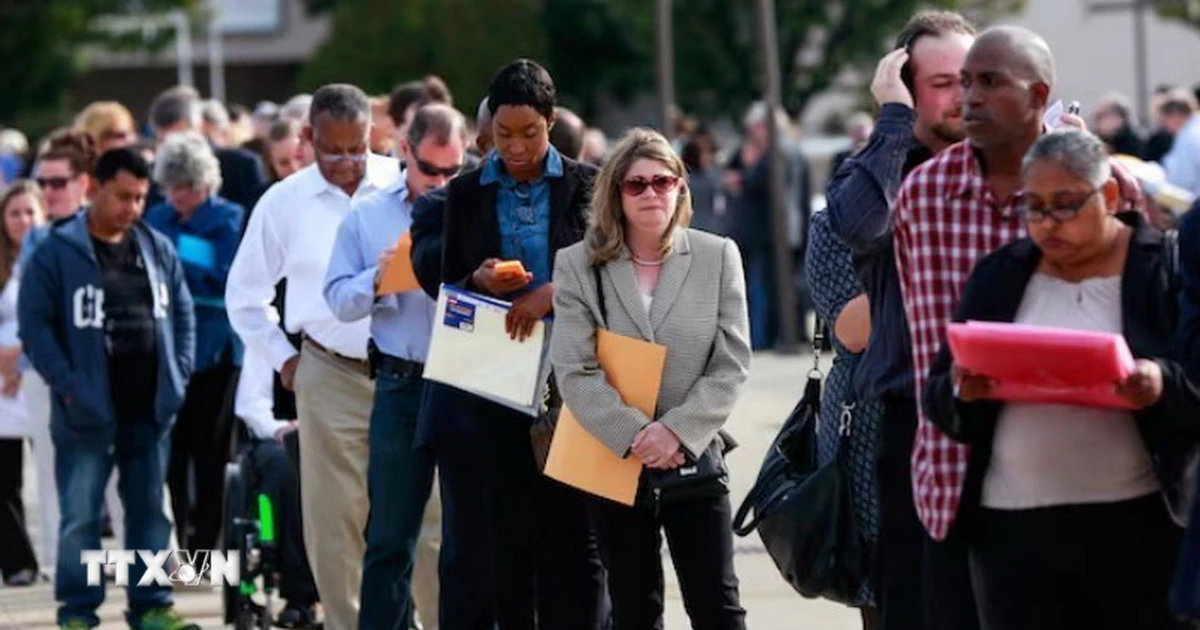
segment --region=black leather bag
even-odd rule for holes
[[[754,486],[736,513],[733,524],[736,535],[744,537],[756,530],[784,579],[802,596],[852,604],[858,595],[865,571],[865,548],[854,517],[848,461],[848,437],[852,427],[853,407],[843,410],[838,454],[835,460],[824,466],[817,466],[816,431],[819,414],[822,376],[819,369],[819,358],[815,359],[803,396],[785,422],[765,458]],[[819,331],[814,337],[814,346],[822,336]]]

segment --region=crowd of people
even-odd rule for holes
[[[80,552],[99,548],[108,525],[125,549],[217,549],[223,543],[224,469],[234,450],[250,451],[257,485],[277,507],[282,627],[638,630],[662,627],[664,535],[693,629],[738,630],[748,626],[735,569],[725,454],[737,444],[723,429],[749,373],[753,350],[774,346],[777,335],[768,159],[770,116],[787,117],[759,103],[748,110],[742,142],[723,161],[711,132],[687,121],[671,136],[636,127],[614,144],[559,103],[552,76],[533,60],[503,64],[469,120],[436,76],[400,84],[384,97],[341,83],[250,111],[205,100],[191,87],[169,87],[151,103],[144,135],[129,110],[117,102],[92,103],[24,158],[19,134],[0,134],[6,185],[0,197],[0,572],[11,587],[53,576],[60,628],[96,627],[105,586],[90,586]],[[1089,123],[1075,114],[1047,123],[1056,78],[1052,50],[1038,34],[1016,27],[977,28],[956,12],[920,12],[908,22],[871,84],[879,115],[853,119],[854,148],[836,159],[823,210],[810,212],[809,165],[797,152],[787,151],[788,214],[800,220],[805,294],[832,334],[835,357],[819,416],[821,460],[836,458],[840,422],[854,417],[848,452],[854,519],[868,553],[854,604],[868,629],[1183,628],[1171,584],[1200,559],[1181,557],[1184,469],[1200,438],[1200,220],[1158,204],[1115,153],[1159,163],[1167,182],[1200,196],[1200,116],[1194,95],[1179,87],[1159,91],[1157,132],[1145,138],[1121,99],[1106,98]],[[563,404],[606,449],[643,464],[634,506],[595,497],[543,475],[529,416],[422,376],[443,285],[511,302],[505,327],[523,341],[541,319],[554,317],[547,353],[552,383],[542,414],[552,418]],[[948,322],[983,320],[1121,334],[1129,341],[1137,366],[1115,389],[1129,409],[1000,402],[991,396],[995,383],[956,365],[944,341]],[[654,342],[668,349],[656,409],[649,415],[623,402],[597,357],[602,332]],[[195,629],[175,611],[169,586],[131,586],[126,620],[136,630]],[[32,440],[39,487],[40,554],[35,553],[20,497],[25,439]],[[418,290],[381,294],[381,282],[407,233]],[[680,470],[705,472],[679,492]],[[498,263],[516,260],[524,274],[501,274]],[[140,558],[128,576],[134,585],[147,569]]]

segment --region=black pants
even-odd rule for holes
[[[660,551],[665,534],[680,586],[684,604],[694,630],[744,630],[746,613],[739,601],[738,580],[734,572],[731,510],[728,495],[717,497],[690,499],[662,505],[657,515],[643,508],[632,508],[602,499],[592,499],[593,512],[608,573],[613,612],[613,630],[659,630],[663,629],[664,579]]]
[[[583,494],[544,476],[537,470],[530,437],[530,418],[488,403],[492,411],[485,419],[486,450],[490,464],[487,492],[494,535],[493,589],[496,619],[500,630],[560,630],[601,630],[607,620],[609,607],[597,538],[589,516],[587,500]]]
[[[973,630],[978,627],[974,598],[970,585],[967,561],[967,548],[958,527],[954,528],[946,541],[935,541],[929,536],[917,516],[912,488],[911,461],[917,425],[917,412],[912,398],[884,398],[885,408],[878,471],[879,498],[881,523],[876,576],[876,596],[880,630]]]
[[[188,386],[183,404],[178,414],[173,432],[168,480],[180,549],[210,549],[215,547],[220,530],[223,501],[224,467],[229,455],[232,426],[228,412],[228,401],[235,370],[231,362],[227,360],[216,366],[194,374]]]
[[[23,483],[23,440],[19,438],[2,438],[0,442],[0,550],[0,572],[6,578],[23,570],[38,571],[38,566],[26,525],[24,506],[21,495]],[[55,500],[52,496],[45,500]]]
[[[252,455],[255,491],[267,494],[276,508],[275,516],[278,540],[280,577],[280,594],[289,605],[304,607],[310,606],[318,601],[316,585],[308,560],[303,537],[299,493],[299,479],[283,445],[274,440],[261,440],[254,443]]]
[[[1162,498],[1158,494],[1116,503],[1063,506],[1025,510],[1001,510],[981,509],[971,528],[970,565],[984,630],[1030,630],[1072,628],[1095,630],[1158,630],[1178,627],[1168,614],[1168,591],[1182,533],[1169,519]]]

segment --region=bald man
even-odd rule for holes
[[[1006,244],[1026,236],[1024,224],[1016,209],[1016,194],[1021,188],[1021,166],[1024,155],[1045,129],[1043,122],[1054,80],[1054,62],[1048,44],[1034,32],[1018,27],[997,27],[980,34],[969,51],[961,73],[965,141],[954,144],[914,170],[901,187],[897,201],[894,234],[896,262],[912,344],[917,399],[920,404],[926,378],[969,273],[979,259]],[[968,509],[994,507],[983,492],[987,461],[979,470],[968,468],[968,448],[944,435],[921,410],[912,461],[913,489],[918,516],[930,534],[925,552],[927,628],[959,629],[978,627],[968,561],[968,550],[982,541],[965,537],[962,528],[954,527],[961,503],[966,502]],[[1136,208],[1141,196],[1134,182],[1123,172],[1113,171],[1120,182],[1126,210]]]
[[[488,106],[488,98],[484,97],[477,108],[476,123],[477,132],[476,143],[480,156],[485,156],[489,153],[493,146],[492,116],[490,108]]]
[[[550,142],[561,154],[575,160],[579,160],[583,152],[584,136],[586,127],[582,119],[573,111],[564,107],[555,107],[555,121],[550,130]]]

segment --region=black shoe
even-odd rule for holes
[[[319,628],[322,626],[317,621],[316,614],[313,606],[305,606],[294,605],[289,603],[276,619],[274,624],[276,627],[292,629],[302,629]]]
[[[37,572],[32,569],[24,569],[5,578],[4,583],[10,587],[25,587],[33,585],[37,579]]]

